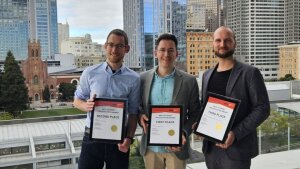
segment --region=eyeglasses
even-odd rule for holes
[[[114,48],[115,46],[116,49],[120,49],[125,47],[127,45],[121,44],[116,44],[110,43],[106,43],[107,47],[110,48]]]
[[[163,49],[158,49],[158,52],[163,53],[167,52],[167,54],[172,54],[176,51],[173,49],[167,49],[169,50]]]

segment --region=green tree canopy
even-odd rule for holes
[[[282,81],[288,81],[295,80],[295,78],[290,74],[286,74],[285,76],[280,78],[279,80]]]
[[[76,86],[74,84],[68,83],[61,83],[59,86],[59,93],[61,93],[60,100],[63,101],[68,101],[73,100],[74,93],[76,89]]]
[[[28,90],[25,84],[25,79],[18,64],[15,59],[11,51],[8,51],[6,59],[4,65],[4,72],[2,77],[2,81],[0,89],[1,89],[1,98],[4,110],[10,113],[15,116],[17,116],[20,112],[21,111],[27,109],[29,99],[28,96]]]
[[[260,126],[263,132],[267,135],[272,135],[286,132],[288,127],[288,123],[289,117],[287,116],[282,115],[279,113],[275,111],[271,111],[271,113],[269,117],[263,122],[261,126]]]
[[[45,102],[50,102],[50,92],[49,87],[50,86],[46,85],[43,92],[43,100],[45,100]]]

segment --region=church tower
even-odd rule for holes
[[[41,46],[39,41],[37,40],[29,40],[28,45],[28,57],[22,64],[22,69],[24,76],[27,80],[25,82],[28,88],[29,92],[29,96],[34,102],[43,100],[43,90],[44,90],[46,85],[47,85],[48,74],[47,67],[47,63],[41,60]]]

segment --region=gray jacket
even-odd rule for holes
[[[235,64],[230,75],[226,88],[226,96],[234,98],[241,100],[241,103],[233,123],[232,131],[234,132],[236,138],[232,145],[225,151],[231,159],[238,160],[248,160],[258,155],[258,142],[256,128],[269,116],[270,112],[270,107],[268,95],[264,82],[263,78],[259,70],[253,66],[247,65],[238,61],[235,61]],[[208,70],[203,74],[202,87],[202,97],[201,101],[205,100],[207,93],[208,85],[211,77],[217,66],[213,69]],[[203,153],[209,153],[210,149],[213,144],[207,140],[203,140]]]
[[[199,88],[195,77],[179,70],[175,69],[174,85],[174,89],[173,93],[172,102],[173,105],[183,105],[183,129],[187,136],[187,143],[183,147],[182,151],[175,153],[178,158],[184,160],[189,158],[189,139],[188,137],[192,132],[191,128],[193,124],[197,119],[199,115],[200,107],[199,92]],[[142,101],[140,109],[142,114],[146,114],[149,118],[148,114],[150,99],[151,86],[156,69],[152,69],[141,74],[141,97]],[[145,155],[147,148],[147,135],[143,132],[142,138],[141,145],[140,149],[141,155]]]

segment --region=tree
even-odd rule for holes
[[[271,111],[271,113],[268,119],[265,120],[260,127],[265,134],[265,135],[269,135],[272,136],[277,134],[281,134],[287,131],[288,125],[288,120],[289,120],[288,116],[281,115],[281,114],[275,111]]]
[[[46,85],[43,91],[43,100],[45,100],[45,102],[50,102],[50,92],[49,87],[50,86]]]
[[[286,74],[285,76],[280,78],[279,80],[282,81],[288,81],[295,80],[295,78],[290,74]]]
[[[68,83],[61,83],[59,86],[59,93],[63,94],[60,96],[60,100],[62,101],[66,101],[73,100],[74,93],[76,89],[76,86],[74,84]]]
[[[2,77],[1,90],[1,98],[4,110],[10,113],[14,116],[16,117],[23,110],[27,109],[29,100],[28,94],[28,90],[25,84],[25,79],[18,64],[15,59],[11,51],[8,51],[6,59],[4,65],[4,72]]]

